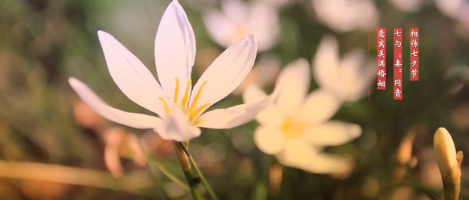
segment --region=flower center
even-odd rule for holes
[[[281,126],[281,130],[285,137],[290,138],[296,138],[302,135],[303,132],[306,124],[304,122],[300,122],[296,121],[293,117],[290,116],[286,118],[286,119]]]
[[[198,107],[197,106],[197,102],[199,99],[203,89],[207,82],[208,81],[204,81],[195,95],[194,99],[193,100],[190,104],[191,105],[187,105],[189,98],[192,81],[191,79],[188,79],[185,90],[184,95],[181,102],[179,104],[179,90],[180,86],[179,79],[175,77],[176,88],[175,86],[174,101],[174,107],[171,109],[166,101],[163,97],[159,97],[159,99],[163,102],[166,113],[171,114],[175,108],[177,108],[182,109],[183,113],[187,116],[188,116],[191,121],[194,121],[194,117],[195,119],[201,112],[212,104],[208,103],[202,105]]]
[[[240,23],[238,24],[236,24],[235,27],[234,33],[232,38],[233,42],[235,42],[246,35],[248,33],[248,29],[247,28],[244,24]]]

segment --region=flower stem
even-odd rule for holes
[[[146,159],[148,160],[147,162],[150,167],[151,170],[154,175],[153,171],[154,169],[152,168],[153,166],[157,168],[160,172],[164,174],[167,178],[175,183],[185,190],[188,191],[190,191],[189,187],[175,176],[172,174],[163,166],[156,161],[152,160],[148,158]]]
[[[197,185],[191,169],[191,165],[189,161],[188,157],[184,150],[178,142],[175,142],[174,145],[176,152],[178,158],[185,177],[189,185],[189,188],[192,195],[195,200],[203,200],[202,196],[201,196],[196,187]]]
[[[219,200],[219,199],[216,195],[211,187],[201,172],[192,156],[189,153],[186,147],[183,143],[179,143],[179,145],[189,159],[189,160],[191,164],[194,168],[199,177],[202,182],[204,186],[207,190],[212,199],[213,200]]]

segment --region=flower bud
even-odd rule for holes
[[[445,196],[445,200],[457,200],[459,195],[460,189],[460,180],[461,174],[460,165],[463,157],[461,151],[456,154],[455,146],[451,136],[448,131],[444,128],[439,127],[435,133],[434,138],[434,150],[435,158],[441,173],[443,182]]]

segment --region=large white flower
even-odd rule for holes
[[[350,167],[350,163],[345,159],[340,157],[327,154],[321,152],[322,147],[343,144],[357,137],[361,134],[361,129],[358,125],[354,124],[337,121],[327,121],[338,109],[341,103],[335,96],[324,90],[317,90],[307,95],[308,89],[310,82],[310,72],[308,62],[304,59],[298,59],[287,66],[281,71],[277,83],[277,87],[281,86],[282,89],[275,103],[269,106],[258,115],[255,119],[261,124],[256,130],[254,134],[254,140],[259,149],[268,154],[275,155],[282,164],[295,167],[315,173],[335,173],[346,172]],[[244,94],[244,101],[248,103],[264,99],[267,95],[255,85],[247,89]]]
[[[331,36],[325,36],[320,43],[315,56],[313,59],[313,74],[316,81],[321,88],[332,92],[344,101],[355,101],[361,98],[366,92],[368,84],[368,79],[373,80],[376,75],[376,67],[371,67],[370,78],[368,78],[368,67],[365,68],[365,53],[361,50],[357,49],[347,54],[341,59],[339,57],[339,48],[337,40]]]
[[[376,25],[379,17],[378,12],[375,7],[371,0],[311,0],[313,8],[314,9],[319,21],[325,24],[331,28],[337,31],[343,32],[347,32],[359,29],[366,30]]]
[[[130,99],[141,106],[159,115],[158,117],[143,114],[126,112],[111,107],[107,105],[83,83],[76,79],[71,77],[69,83],[82,99],[101,115],[114,122],[140,129],[153,129],[160,134],[164,140],[186,141],[200,135],[201,131],[199,127],[224,129],[234,127],[252,120],[256,114],[266,107],[270,100],[269,98],[253,103],[240,105],[224,109],[218,109],[203,113],[206,109],[232,92],[241,82],[252,68],[256,56],[257,46],[255,39],[252,35],[246,36],[230,47],[217,58],[207,69],[192,89],[191,70],[194,63],[196,46],[193,30],[184,11],[177,0],[173,0],[164,13],[158,28],[155,41],[155,59],[160,85],[141,61],[130,52],[111,35],[103,31],[97,31],[111,77],[123,93]]]
[[[209,10],[203,15],[203,19],[209,34],[215,42],[222,46],[227,47],[247,33],[253,33],[258,40],[258,45],[259,51],[264,51],[270,49],[276,44],[280,30],[278,15],[275,9],[259,1],[249,3],[245,3],[240,0],[223,0],[221,7],[221,12],[216,9]]]

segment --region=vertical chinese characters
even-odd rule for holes
[[[402,100],[403,95],[402,92],[403,91],[402,86],[403,88],[402,79],[402,66],[403,68],[402,61],[402,44],[403,40],[402,39],[403,37],[402,28],[394,28],[393,35],[394,33],[394,39],[393,43],[394,49],[393,65],[394,69],[394,79],[393,83],[394,87],[393,86],[394,99],[397,100]]]
[[[377,89],[380,90],[385,90],[386,88],[386,29],[384,28],[378,28],[377,31]]]
[[[417,28],[411,28],[410,31],[410,79],[412,81],[418,81],[419,79],[419,49],[419,29]]]

